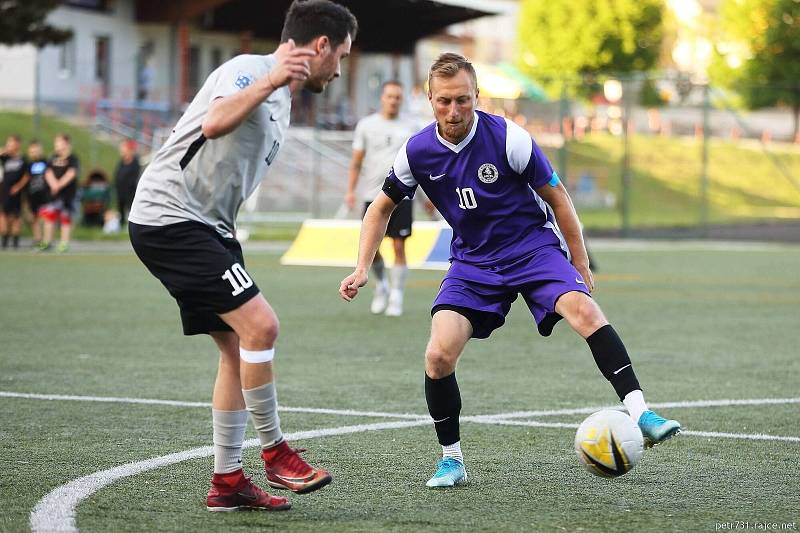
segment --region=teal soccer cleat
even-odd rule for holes
[[[644,437],[644,444],[648,448],[665,441],[679,433],[681,429],[680,423],[675,420],[667,420],[651,410],[648,410],[643,412],[638,421],[638,425]]]
[[[440,460],[437,465],[437,470],[431,479],[426,483],[427,487],[434,488],[451,487],[466,482],[467,476],[464,464],[456,459],[447,457]]]

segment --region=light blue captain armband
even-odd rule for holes
[[[560,179],[556,172],[554,170],[548,183],[551,187],[556,187],[560,183]]]

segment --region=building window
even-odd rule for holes
[[[219,67],[222,63],[223,59],[222,50],[218,47],[216,47],[211,49],[211,69],[212,71]]]
[[[109,36],[97,36],[95,39],[95,80],[99,85],[102,97],[106,98],[110,96],[110,85],[111,79],[110,72],[111,60],[110,62],[111,46],[111,41]]]
[[[75,69],[75,42],[73,38],[61,44],[58,48],[58,66],[59,64],[58,75],[60,78],[65,79],[72,77]]]
[[[198,46],[193,45],[189,47],[188,62],[188,90],[189,96],[191,99],[200,88],[200,50]]]

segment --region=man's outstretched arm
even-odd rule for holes
[[[339,292],[342,298],[349,302],[356,297],[358,290],[368,282],[368,270],[385,235],[389,219],[397,204],[381,190],[366,212],[363,221],[360,236],[358,261],[354,272],[341,282]]]

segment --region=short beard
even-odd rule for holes
[[[323,92],[326,86],[318,81],[319,80],[308,79],[303,87],[310,92],[315,94],[319,94]]]

